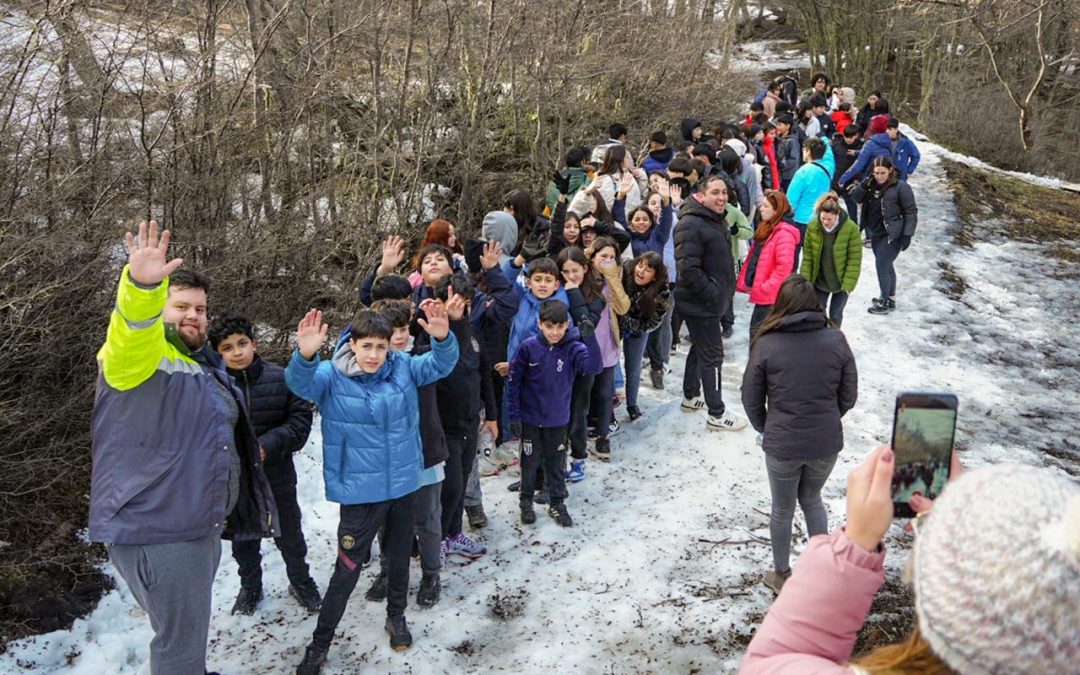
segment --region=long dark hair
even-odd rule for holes
[[[590,302],[595,299],[602,296],[602,286],[595,276],[590,262],[582,249],[577,246],[567,246],[558,253],[555,259],[555,263],[561,275],[564,264],[568,261],[572,261],[582,266],[585,270],[580,289],[586,301]]]
[[[537,220],[538,212],[537,206],[530,193],[524,189],[515,189],[505,195],[503,201],[503,208],[511,208],[519,229],[526,234],[519,235],[518,242],[523,241],[526,236],[531,233]]]
[[[626,154],[626,148],[621,144],[616,144],[608,147],[605,153],[601,167],[596,175],[610,175],[621,174],[623,170],[623,164]]]
[[[833,323],[829,320],[817,297],[813,284],[799,273],[793,273],[781,284],[776,300],[768,314],[758,327],[753,337],[751,347],[764,335],[778,329],[786,317],[801,312],[816,311],[821,313],[825,319],[827,326],[834,327]]]
[[[655,313],[659,294],[668,286],[668,275],[666,267],[660,254],[653,251],[646,251],[624,265],[624,280],[623,284],[625,289],[644,288],[637,302],[643,316],[650,317]],[[644,287],[638,286],[633,275],[637,265],[643,262],[655,271],[654,280]]]

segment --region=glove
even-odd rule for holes
[[[901,236],[899,240],[901,251],[906,251],[911,243],[911,236]]]
[[[522,438],[522,425],[521,421],[511,421],[510,426],[510,430],[512,437],[517,438]]]
[[[595,335],[595,326],[589,318],[585,317],[576,322],[581,339],[584,340]]]
[[[739,226],[736,224],[734,224],[730,226],[729,230],[731,235],[733,236],[737,236],[739,232]]]
[[[570,180],[570,175],[565,175],[559,171],[555,171],[552,177],[552,181],[559,193],[566,196],[569,192]]]

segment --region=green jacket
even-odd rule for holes
[[[855,289],[860,273],[863,247],[858,225],[845,213],[841,213],[842,223],[839,227],[834,248],[834,257],[837,275],[841,282],[842,290],[849,293]],[[804,240],[803,255],[800,273],[812,283],[816,282],[820,270],[821,250],[824,239],[824,231],[816,215],[808,225]]]
[[[740,253],[738,241],[743,240],[749,240],[753,235],[754,231],[744,213],[737,207],[728,202],[725,208],[725,214],[729,223],[737,225],[738,229],[736,234],[731,235],[731,244],[735,267],[738,268],[740,260]]]
[[[576,167],[564,168],[561,173],[570,177],[569,190],[567,197],[567,204],[571,201],[575,195],[589,180],[588,173],[583,169]],[[545,205],[553,214],[559,197],[559,192],[554,183],[550,181],[546,188]]]

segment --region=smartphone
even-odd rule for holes
[[[892,481],[892,496],[895,518],[916,516],[907,502],[916,494],[932,499],[939,495],[949,478],[956,426],[958,405],[957,397],[950,393],[903,393],[897,396],[892,437],[892,445],[895,461],[895,469]]]

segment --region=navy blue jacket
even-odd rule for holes
[[[574,380],[578,375],[597,374],[603,370],[600,347],[594,335],[590,334],[583,342],[576,329],[571,328],[557,345],[549,345],[542,335],[529,337],[521,343],[511,364],[507,383],[509,417],[511,421],[519,421],[533,426],[547,428],[563,426],[569,423],[571,397]]]
[[[632,251],[635,258],[645,252],[652,251],[663,255],[664,248],[671,234],[673,223],[673,211],[670,205],[662,207],[660,221],[644,234],[640,234],[628,229],[630,236]]]

